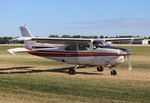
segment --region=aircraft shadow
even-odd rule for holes
[[[47,71],[52,72],[65,73],[69,74],[68,73],[68,70],[71,68],[75,68],[73,67],[65,67],[67,68],[62,68],[50,69]],[[76,72],[76,74],[80,74],[89,75],[102,75],[102,73],[97,73],[99,72],[95,73],[83,72],[78,71],[78,69],[86,68],[88,66],[82,66],[78,67],[78,68]],[[94,66],[89,66],[92,67]]]
[[[0,68],[0,72],[1,70],[0,74],[22,74],[35,73],[50,72],[63,73],[67,73],[68,75],[68,69],[73,68],[75,67],[71,67],[59,68],[50,69],[42,70],[30,69],[34,67],[26,66],[25,66],[23,67],[18,67],[4,68]],[[76,74],[92,75],[102,75],[102,73],[97,73],[99,72],[95,73],[84,72],[80,72],[77,70]],[[77,68],[79,69],[87,67],[85,66],[81,66],[79,67]],[[7,70],[11,70],[11,71],[7,71]],[[18,71],[15,71],[16,69]],[[25,71],[20,71],[23,70]],[[14,71],[12,71],[13,69]]]
[[[0,68],[0,71],[7,70],[25,70],[29,68],[34,68],[29,66],[24,66],[22,67],[16,67],[4,68]]]

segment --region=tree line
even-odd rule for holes
[[[0,44],[9,44],[9,41],[14,38],[12,37],[0,37]]]

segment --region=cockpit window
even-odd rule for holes
[[[75,51],[79,50],[80,51],[89,50],[90,48],[90,44],[80,44],[78,45],[67,45],[65,48],[65,50],[70,51]]]
[[[89,43],[88,45],[84,44],[80,44],[79,46],[79,50],[88,50],[89,47],[90,49]]]

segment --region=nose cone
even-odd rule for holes
[[[131,50],[127,49],[121,49],[122,53],[123,53],[128,56],[133,55],[133,52]]]
[[[111,46],[105,46],[106,48],[115,49],[119,50],[120,52],[120,54],[122,54],[126,56],[134,55],[133,54],[133,52],[131,50],[123,48]],[[104,47],[103,46],[103,48],[104,48]]]

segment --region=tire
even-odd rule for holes
[[[104,71],[104,68],[100,66],[101,67],[97,67],[97,71],[100,72]]]
[[[117,75],[117,71],[116,70],[112,70],[111,73],[111,75]]]
[[[70,76],[71,75],[75,75],[76,73],[75,69],[70,68],[69,71]]]

